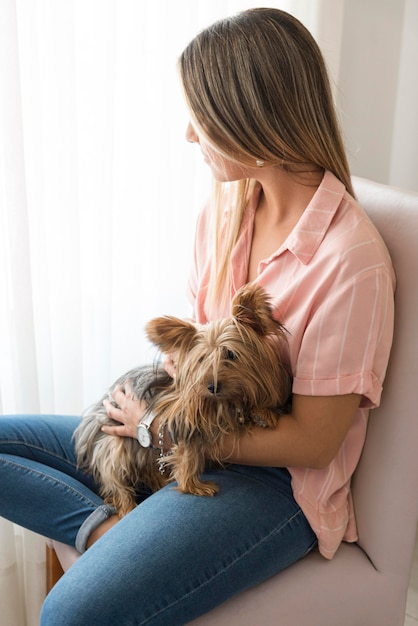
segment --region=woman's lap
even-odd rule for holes
[[[173,626],[185,624],[233,595],[266,579],[304,556],[316,542],[314,534],[292,496],[289,474],[284,470],[232,466],[228,469],[218,471],[212,476],[221,486],[221,492],[213,498],[184,495],[169,486],[149,498],[115,526],[79,559],[52,591],[45,604],[41,622],[42,626],[51,626],[58,611],[62,626],[74,626],[84,623],[114,626],[169,624]]]
[[[55,626],[58,615],[61,626],[79,626],[83,624],[110,626],[185,624],[233,595],[266,579],[304,556],[317,541],[293,497],[287,470],[230,465],[227,469],[208,473],[222,488],[214,498],[180,494],[172,485],[146,499],[88,550],[55,586],[45,602],[41,619],[42,626]],[[77,468],[71,435],[80,418],[47,416],[14,416],[10,418],[0,417],[0,514],[40,533],[73,545],[83,524],[86,532],[106,513],[93,481]]]

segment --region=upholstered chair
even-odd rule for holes
[[[380,407],[372,411],[364,450],[353,480],[353,493],[359,532],[359,543],[342,545],[333,560],[327,561],[316,552],[260,585],[235,597],[206,615],[190,623],[197,626],[403,626],[407,593],[418,519],[418,195],[354,177],[354,188],[359,201],[379,230],[391,253],[397,277],[395,334],[392,352]],[[64,570],[79,556],[72,548],[55,543],[56,552]],[[49,575],[49,584],[54,583]]]

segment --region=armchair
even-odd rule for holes
[[[371,217],[389,248],[397,276],[395,335],[381,406],[372,411],[364,450],[353,480],[353,494],[359,531],[358,544],[343,544],[332,561],[327,561],[314,552],[285,571],[256,587],[239,595],[202,617],[190,623],[194,626],[303,626],[403,626],[408,586],[418,520],[418,194],[407,192],[359,178],[353,178],[354,186],[360,203]],[[65,571],[77,555],[73,548],[56,544],[57,553]]]

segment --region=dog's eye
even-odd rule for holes
[[[233,360],[231,361],[237,360],[238,356],[237,358],[237,354],[230,350],[227,350],[226,353],[226,359],[229,360]]]

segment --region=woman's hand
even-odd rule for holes
[[[175,379],[176,375],[176,363],[177,359],[176,354],[166,354],[163,356],[162,365],[163,368],[171,378]]]
[[[103,404],[109,417],[121,424],[116,426],[102,425],[102,431],[110,435],[136,438],[137,434],[137,427],[146,412],[146,404],[144,400],[139,400],[133,393],[129,380],[125,385],[125,389],[118,385],[111,394],[112,399],[116,402],[119,408],[115,407],[109,400],[105,400]]]

